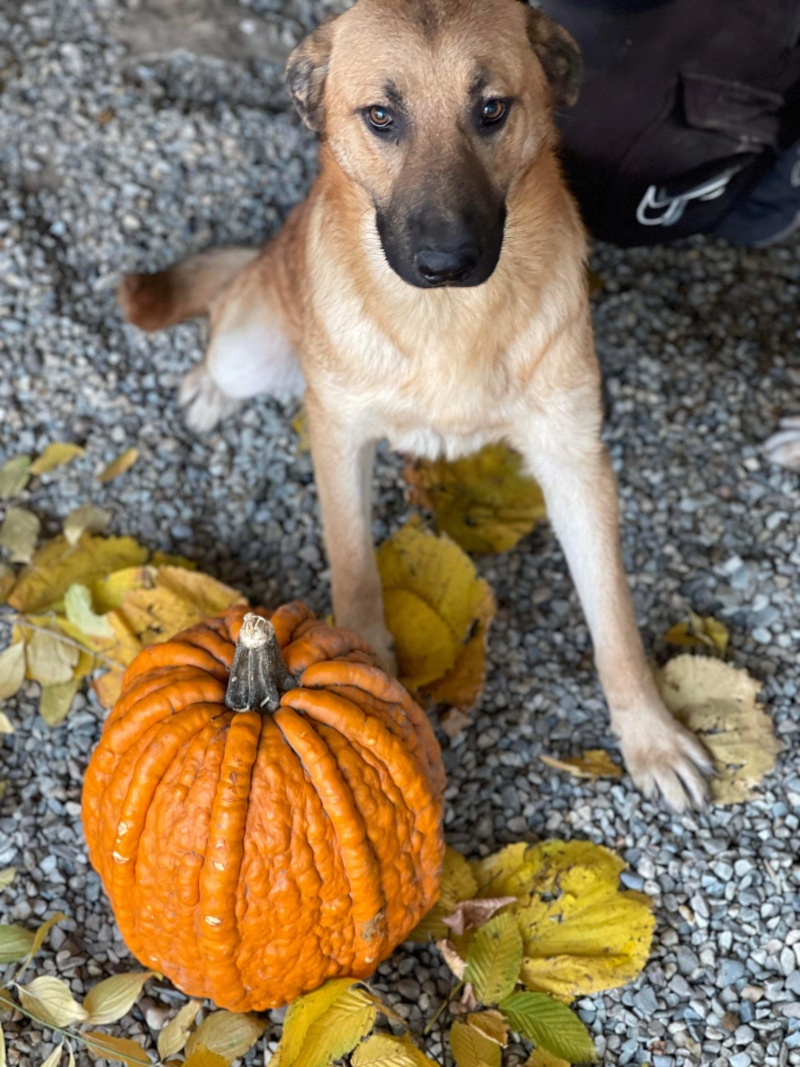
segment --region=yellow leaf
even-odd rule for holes
[[[58,685],[72,680],[80,652],[74,647],[63,640],[56,631],[31,631],[26,644],[26,656],[28,677],[44,686]]]
[[[193,571],[197,570],[198,566],[197,562],[179,554],[171,554],[158,551],[153,553],[149,561],[150,565],[154,567],[172,566]]]
[[[93,603],[99,612],[106,613],[121,606],[126,595],[134,590],[154,588],[158,569],[150,564],[142,566],[126,567],[112,572],[96,579],[89,585]]]
[[[74,678],[69,681],[55,685],[43,686],[39,709],[40,715],[49,726],[54,727],[59,725],[67,715],[71,707],[79,685],[78,681]]]
[[[33,933],[16,924],[0,924],[0,965],[20,961],[26,958],[31,951],[34,941]]]
[[[6,500],[21,493],[27,485],[31,474],[31,458],[27,455],[19,455],[7,461],[0,469],[0,500]]]
[[[325,1067],[353,1051],[360,1042],[373,1028],[376,1017],[376,1008],[362,990],[352,989],[345,992],[319,1017],[309,1026],[302,1049],[294,1062],[295,1067]],[[283,1067],[289,1067],[288,1062],[282,1060]]]
[[[448,700],[466,711],[479,695],[484,680],[486,631],[495,609],[490,587],[478,575],[473,563],[460,548],[446,537],[437,537],[411,522],[380,546],[377,557],[384,590],[386,623],[396,642],[401,680],[411,689],[423,689],[433,700]],[[442,687],[448,692],[446,697],[436,690]]]
[[[560,1058],[553,1055],[544,1049],[534,1049],[523,1067],[571,1067],[569,1061]]]
[[[14,727],[4,712],[0,711],[0,735],[10,735],[14,733]]]
[[[650,901],[641,893],[619,890],[619,875],[626,864],[609,850],[588,842],[548,841],[535,846],[514,845],[472,865],[482,897],[500,892],[519,897],[519,903],[513,908],[525,946],[521,979],[529,989],[547,993],[566,1000],[620,986],[637,977],[647,961],[654,923]]]
[[[690,610],[688,620],[677,624],[665,633],[663,639],[668,644],[697,649],[724,657],[729,643],[730,634],[725,625],[711,616],[702,617]]]
[[[186,1044],[186,1052],[189,1057],[199,1045],[226,1058],[229,1062],[246,1054],[265,1030],[265,1024],[254,1014],[238,1014],[221,1010],[209,1015],[196,1030],[191,1033]]]
[[[540,756],[541,761],[555,769],[564,771],[576,777],[593,779],[603,777],[618,779],[622,778],[624,773],[623,769],[613,761],[606,751],[602,749],[592,749],[584,752],[582,757],[574,757],[561,760],[545,755]]]
[[[514,916],[506,911],[496,915],[477,930],[471,942],[467,956],[467,965],[464,977],[466,982],[470,983],[478,1000],[487,1005],[497,1004],[511,993],[518,982],[523,950],[521,935]]]
[[[5,603],[8,595],[16,582],[16,576],[14,570],[4,563],[0,563],[0,604]]]
[[[4,1035],[3,1030],[0,1024],[0,1067],[6,1067],[6,1048]]]
[[[124,674],[124,670],[113,670],[92,681],[92,687],[101,706],[109,710],[113,708],[121,693]]]
[[[756,700],[762,685],[746,672],[712,658],[682,655],[668,662],[659,674],[659,688],[667,706],[685,725],[699,736],[713,757],[717,774],[710,783],[712,801],[722,805],[743,802],[754,795],[759,781],[774,767],[779,747],[771,719]]]
[[[52,976],[45,975],[34,979],[26,986],[18,986],[17,990],[23,1008],[41,1022],[61,1028],[76,1022],[86,1021],[87,1015],[85,1009],[73,999],[69,987],[64,981]]]
[[[459,902],[472,898],[477,892],[477,883],[468,862],[463,855],[448,846],[445,850],[442,866],[440,895],[439,900],[408,936],[408,940],[420,943],[447,938],[448,930],[442,919],[450,915]]]
[[[25,679],[25,645],[21,641],[11,645],[0,654],[0,700],[7,700],[14,696],[19,690]]]
[[[480,1012],[468,1014],[467,1019],[468,1024],[486,1038],[503,1048],[507,1047],[509,1026],[501,1012],[495,1009],[491,1009]]]
[[[0,891],[6,889],[13,881],[17,872],[17,867],[8,867],[4,869],[0,869]]]
[[[297,438],[295,448],[297,456],[309,452],[311,447],[307,415],[305,408],[302,404],[297,414],[291,422],[291,426]]]
[[[79,1034],[90,1052],[111,1062],[121,1062],[132,1067],[152,1067],[152,1061],[141,1045],[131,1039],[114,1037],[97,1031],[90,1031]]]
[[[69,545],[73,546],[78,543],[82,535],[87,532],[97,534],[102,533],[107,529],[112,517],[112,512],[88,503],[73,510],[66,518],[63,525],[63,534]]]
[[[17,611],[27,613],[39,611],[61,600],[71,584],[78,582],[91,587],[92,582],[114,571],[143,563],[147,557],[147,550],[130,537],[103,537],[83,534],[77,544],[71,546],[63,535],[57,536],[45,544],[22,573],[8,600]]]
[[[455,460],[419,460],[405,469],[405,476],[411,487],[411,501],[434,512],[438,531],[445,533],[467,552],[482,553],[503,552],[513,547],[547,516],[543,496],[537,483],[523,472],[522,457],[503,443],[489,444],[477,453]]]
[[[34,958],[44,942],[47,935],[54,925],[67,919],[67,915],[62,912],[56,912],[36,929],[29,955],[30,959]]]
[[[139,456],[138,448],[132,447],[117,457],[106,466],[97,476],[98,480],[103,483],[109,482],[129,470],[135,463]]]
[[[178,1012],[163,1028],[159,1034],[157,1044],[159,1058],[163,1061],[173,1056],[184,1048],[190,1031],[201,1005],[201,1001],[192,999],[182,1006]]]
[[[105,638],[114,636],[114,631],[106,615],[98,615],[94,610],[90,591],[87,586],[80,583],[73,583],[67,590],[64,596],[64,608],[68,621],[83,633],[89,636]]]
[[[501,1047],[493,1041],[488,1039],[481,1033],[466,1022],[456,1021],[452,1025],[450,1032],[450,1044],[453,1056],[457,1067],[500,1067],[502,1056]]]
[[[45,450],[32,464],[30,469],[31,474],[39,476],[71,461],[76,458],[85,455],[85,450],[81,447],[71,443],[50,443]]]
[[[331,979],[318,989],[296,999],[288,1008],[283,1024],[282,1035],[278,1050],[281,1067],[290,1067],[298,1057],[306,1040],[311,1025],[318,1019],[341,997],[355,986],[356,980],[348,978]]]
[[[60,1061],[64,1046],[63,1040],[47,1057],[42,1063],[40,1067],[55,1067]]]
[[[202,1046],[198,1046],[194,1051],[183,1063],[182,1067],[228,1067],[230,1062],[226,1057],[212,1051]],[[171,1061],[176,1064],[179,1061]]]
[[[377,1034],[368,1038],[359,1045],[353,1053],[351,1059],[352,1067],[438,1067],[438,1065],[415,1046],[408,1034],[398,1037],[387,1034]]]
[[[12,562],[28,563],[32,559],[41,528],[41,524],[37,516],[24,508],[7,508],[3,522],[0,526],[0,545],[8,550]],[[16,587],[8,597],[8,602],[14,606],[13,597],[16,592]]]
[[[92,988],[83,1001],[83,1005],[88,1014],[87,1022],[94,1024],[106,1024],[116,1022],[128,1013],[139,996],[146,981],[152,977],[161,977],[156,971],[144,971],[127,974],[116,975],[102,981]]]

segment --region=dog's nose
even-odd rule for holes
[[[428,285],[442,285],[467,280],[478,266],[478,250],[470,244],[462,244],[456,248],[447,250],[423,248],[416,253],[415,260],[416,267],[420,275]]]

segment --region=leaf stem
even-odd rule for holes
[[[58,641],[91,655],[96,659],[103,662],[111,667],[124,670],[125,665],[87,646],[55,629],[38,625],[32,622],[23,614],[0,610],[0,616],[27,629],[51,635]]]
[[[448,995],[442,1002],[434,1015],[426,1026],[423,1031],[423,1036],[429,1036],[441,1015],[449,1006],[464,987],[465,981],[461,979],[453,988]]]

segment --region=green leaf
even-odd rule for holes
[[[254,1014],[239,1014],[222,1010],[210,1014],[189,1037],[186,1046],[187,1057],[191,1055],[197,1047],[201,1046],[226,1058],[229,1062],[246,1054],[259,1038],[265,1029],[265,1024]]]
[[[573,1063],[594,1062],[597,1058],[592,1038],[582,1022],[569,1007],[545,994],[532,992],[520,992],[507,997],[499,1006],[513,1030],[554,1055]]]
[[[80,1032],[81,1038],[91,1053],[113,1062],[121,1062],[132,1067],[153,1067],[152,1062],[146,1051],[136,1042],[130,1039],[114,1037],[98,1031]]]
[[[12,562],[28,563],[32,559],[41,528],[41,523],[37,516],[26,509],[20,508],[7,508],[3,522],[0,528],[0,545],[8,550]]]
[[[516,920],[510,912],[503,912],[495,916],[477,930],[468,952],[465,981],[471,983],[477,999],[485,1005],[495,1004],[512,993],[519,979],[523,949],[521,937]]]
[[[284,1018],[281,1040],[276,1055],[280,1055],[280,1067],[291,1067],[301,1052],[310,1027],[319,1018],[346,992],[356,984],[356,980],[348,978],[331,979],[318,989],[297,999],[290,1005]]]
[[[159,973],[154,971],[143,971],[114,976],[102,981],[91,989],[83,1001],[83,1005],[88,1014],[87,1022],[94,1024],[106,1024],[116,1022],[128,1013],[139,996],[146,981],[152,977],[160,977]]]
[[[107,529],[112,517],[112,512],[88,503],[78,507],[68,514],[63,525],[63,534],[69,545],[73,546],[78,543],[83,533],[88,532],[97,534],[102,533]]]
[[[31,457],[27,455],[19,455],[7,461],[0,469],[0,500],[6,500],[17,495],[25,489],[31,474]]]
[[[361,989],[352,989],[345,992],[318,1018],[309,1027],[302,1049],[294,1062],[297,1067],[326,1067],[354,1050],[359,1043],[373,1028],[376,1017],[376,1008]],[[281,1059],[282,1067],[289,1067],[288,1062]]]
[[[67,619],[83,633],[90,636],[105,637],[114,637],[114,631],[107,617],[103,615],[99,615],[94,611],[91,593],[87,586],[80,583],[73,583],[64,594],[64,606]]]
[[[489,1039],[465,1022],[455,1021],[450,1030],[450,1045],[457,1067],[500,1067],[502,1058],[502,1051],[499,1045]]]
[[[17,867],[9,867],[4,869],[0,869],[0,892],[12,884],[17,872]]]
[[[184,1048],[192,1025],[201,1006],[201,1001],[192,999],[182,1006],[176,1015],[163,1027],[158,1036],[157,1045],[159,1057],[162,1061],[169,1059]]]
[[[73,679],[64,683],[43,687],[39,708],[40,715],[49,726],[54,727],[60,724],[68,714],[79,686],[78,680]]]
[[[48,445],[45,450],[32,464],[30,468],[31,474],[39,476],[49,472],[59,466],[64,465],[85,454],[85,450],[76,444],[56,442]]]
[[[45,975],[34,979],[26,986],[18,986],[17,991],[23,1008],[41,1022],[61,1028],[76,1022],[86,1021],[87,1014],[83,1007],[74,1000],[67,983],[53,976]]]
[[[351,1061],[352,1067],[438,1067],[438,1065],[415,1046],[408,1034],[399,1037],[387,1034],[376,1034],[363,1041],[352,1054]]]
[[[31,951],[34,943],[34,934],[15,923],[11,925],[0,925],[0,964],[4,964],[21,961],[27,957]]]
[[[26,646],[26,653],[28,673],[31,678],[44,686],[61,684],[71,680],[80,654],[78,649],[64,641],[57,632],[36,630],[32,632]]]
[[[62,1041],[41,1064],[41,1067],[55,1067],[60,1061],[64,1046],[64,1042]]]
[[[0,655],[0,700],[7,700],[14,696],[23,684],[25,677],[25,648],[24,643],[20,641],[4,650]]]

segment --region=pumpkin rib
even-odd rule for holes
[[[194,703],[216,703],[225,711],[223,701],[225,686],[221,680],[194,668],[179,668],[168,676],[166,683],[159,677],[150,682],[147,675],[143,677],[141,690],[136,683],[130,694],[126,694],[108,717],[102,738],[112,750],[124,747],[126,739],[130,733],[143,728],[139,720],[143,717],[148,721],[167,719]]]
[[[127,669],[122,684],[127,688],[130,684],[154,670],[174,667],[176,654],[180,656],[181,666],[204,671],[222,680],[226,679],[230,663],[219,659],[205,646],[192,639],[195,635],[192,630],[184,632],[179,641],[176,637],[166,644],[149,645],[141,651]]]
[[[293,707],[283,705],[273,718],[289,744],[301,759],[307,778],[318,794],[335,832],[335,839],[350,886],[349,894],[352,906],[350,919],[353,935],[351,946],[352,960],[349,966],[358,967],[355,958],[359,950],[359,942],[363,941],[360,931],[384,909],[385,902],[376,890],[376,876],[379,870],[379,862],[367,837],[363,821],[348,787],[343,781],[333,754],[307,718],[300,716]],[[371,958],[364,962],[372,963]]]

